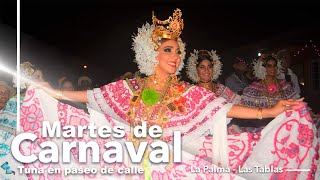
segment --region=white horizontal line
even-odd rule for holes
[[[310,169],[286,169],[286,171],[310,171]]]

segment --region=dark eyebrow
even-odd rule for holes
[[[174,47],[172,46],[166,46],[162,49],[171,48],[169,49],[174,49]],[[180,51],[181,52],[180,48],[176,48],[178,49],[175,51],[179,52]]]

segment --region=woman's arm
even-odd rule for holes
[[[57,99],[62,100],[66,100],[76,102],[87,103],[88,101],[87,95],[87,91],[62,91],[56,90],[56,96],[52,96],[55,97]]]
[[[275,117],[277,116],[286,110],[290,110],[299,108],[302,105],[300,104],[303,100],[303,98],[296,100],[288,99],[290,100],[282,100],[277,103],[274,107],[270,108],[254,108],[237,105],[235,105],[231,108],[227,114],[227,117],[230,118],[249,119],[269,118]]]
[[[76,102],[87,103],[88,101],[87,95],[87,91],[65,91],[57,90],[52,88],[49,83],[46,82],[36,85],[36,87],[40,88],[47,92],[48,94],[57,99],[62,100],[66,100]]]

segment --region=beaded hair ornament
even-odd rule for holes
[[[210,56],[212,61],[211,62],[213,66],[213,69],[212,80],[217,80],[220,75],[221,75],[222,71],[222,64],[220,60],[220,58],[216,53],[216,51],[210,50],[212,51],[202,50],[199,51],[195,49],[193,53],[190,53],[190,56],[188,60],[187,70],[187,74],[190,79],[194,82],[196,83],[199,82],[198,74],[197,72],[197,68],[198,62],[197,62],[199,54],[206,54]]]
[[[135,53],[135,62],[138,64],[139,72],[148,76],[154,74],[154,66],[159,63],[156,58],[158,54],[157,50],[161,44],[160,43],[160,39],[168,39],[177,40],[181,52],[180,56],[182,60],[175,74],[179,74],[180,70],[182,69],[184,64],[183,61],[185,57],[185,44],[179,36],[182,32],[184,26],[183,19],[181,19],[182,13],[180,9],[176,9],[173,13],[173,16],[171,16],[166,20],[162,21],[158,19],[153,12],[152,20],[153,24],[151,26],[148,22],[140,28],[138,28],[138,34],[133,36],[133,41],[132,48]]]
[[[270,56],[265,54],[260,57],[259,58],[259,59],[253,61],[253,67],[254,71],[253,73],[257,79],[261,79],[261,80],[265,79],[267,72],[266,74],[266,70],[265,66],[268,60],[267,57],[271,57]],[[271,54],[272,57],[276,59],[277,63],[277,74],[278,74],[282,73],[282,69],[283,69],[281,60],[277,58],[278,57],[274,54]]]
[[[35,66],[29,62],[22,62],[24,63],[20,64],[20,77],[21,75],[20,84],[20,89],[22,90],[27,89],[27,88],[30,84],[30,79],[32,79],[32,75],[35,71]],[[15,75],[13,78],[13,87],[17,87],[17,79]]]

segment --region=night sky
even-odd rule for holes
[[[80,1],[34,1],[21,1],[21,33],[29,35],[45,44],[56,48],[64,54],[79,57],[78,61],[56,59],[56,62],[40,61],[34,63],[50,69],[51,64],[61,64],[61,69],[66,68],[71,72],[80,72],[82,65],[88,65],[88,72],[93,79],[100,83],[106,83],[128,71],[137,71],[136,65],[133,61],[134,54],[131,49],[132,35],[137,32],[137,28],[142,26],[146,21],[151,22],[152,11],[154,11],[159,19],[166,19],[176,7],[182,10],[185,27],[181,37],[187,44],[187,55],[194,49],[215,49],[222,58],[224,65],[224,76],[230,73],[232,63],[236,57],[243,57],[249,62],[261,48],[278,48],[294,45],[303,45],[310,39],[319,40],[320,28],[318,10],[314,4],[308,4],[295,3],[291,4],[267,3],[257,3],[241,1],[241,3],[213,3],[209,1],[195,1],[198,3],[185,3],[188,1],[133,1],[129,3],[115,3],[121,1],[98,1],[94,0]],[[14,27],[15,19],[7,16],[5,22]],[[268,41],[263,47],[259,43],[263,41]]]

